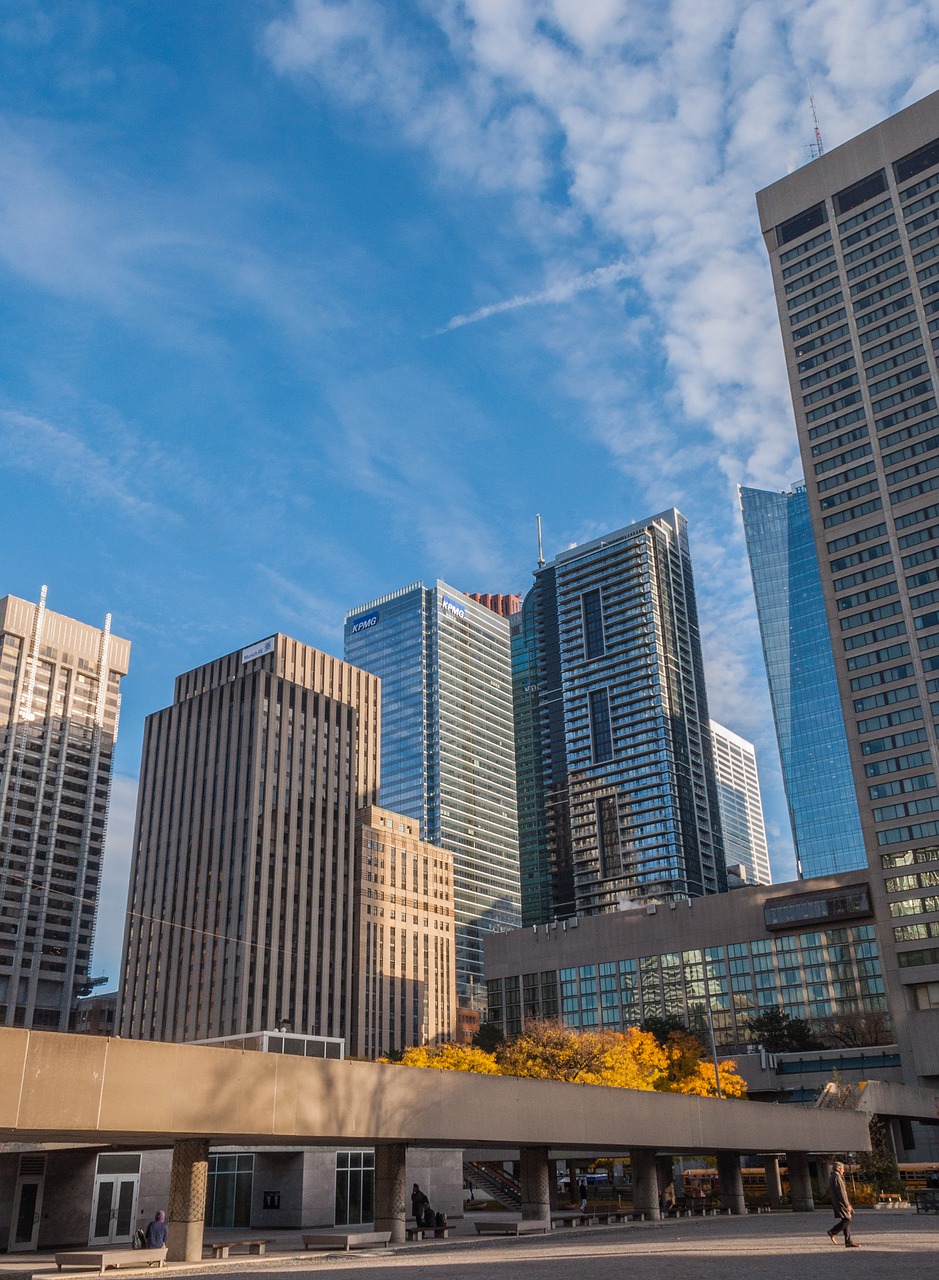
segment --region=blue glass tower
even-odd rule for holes
[[[805,485],[799,482],[788,492],[774,492],[740,487],[739,492],[785,788],[800,876],[809,877],[868,867],[862,835]]]
[[[457,989],[462,1005],[478,1005],[484,1000],[483,941],[488,932],[517,928],[520,923],[519,858],[509,621],[439,580],[433,588],[416,583],[350,611],[345,620],[345,660],[381,678],[381,805],[419,821],[422,839],[452,851]],[[402,901],[387,904],[386,927],[390,928]]]

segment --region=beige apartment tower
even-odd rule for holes
[[[357,1013],[351,1052],[374,1059],[412,1046],[453,1040],[455,1034],[456,992],[452,853],[419,839],[419,821],[372,805],[358,814],[358,925],[356,937]]]
[[[756,199],[772,269],[831,640],[881,940],[884,978],[907,1080],[939,1084],[939,792],[939,412],[937,406],[939,323],[939,93],[935,93],[761,191]]]
[[[348,1036],[353,1024],[356,984],[354,947],[357,900],[355,878],[356,811],[378,801],[380,698],[377,678],[279,633],[178,677],[173,705],[147,718],[130,886],[119,1019],[125,1037],[179,1041],[234,1035],[286,1025],[303,1035]]]
[[[100,884],[114,749],[118,728],[121,677],[128,672],[130,642],[110,634],[110,615],[101,629],[47,610],[44,587],[38,605],[10,596],[0,599],[0,1025],[68,1031],[76,996],[87,987]]]

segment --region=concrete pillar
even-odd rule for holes
[[[576,1161],[568,1160],[566,1163],[569,1182],[569,1200],[572,1205],[580,1203],[580,1196],[577,1184],[578,1165]]]
[[[560,1168],[561,1162],[556,1160],[551,1160],[549,1163],[549,1192],[551,1208],[555,1209],[559,1208],[559,1186]]]
[[[676,1191],[674,1181],[674,1163],[672,1155],[658,1155],[656,1159],[656,1166],[657,1182],[660,1206],[664,1209],[669,1205],[674,1205],[676,1198]]]
[[[656,1171],[656,1152],[646,1149],[632,1149],[630,1153],[632,1177],[633,1199],[633,1211],[635,1215],[644,1214],[647,1219],[656,1220],[660,1218],[658,1183]]]
[[[522,1200],[521,1215],[523,1220],[548,1220],[551,1212],[548,1147],[526,1147],[520,1149],[520,1179]]]
[[[803,1152],[789,1152],[786,1159],[790,1188],[790,1199],[791,1207],[794,1212],[803,1212],[814,1211],[815,1206],[812,1190],[808,1155]]]
[[[374,1230],[391,1232],[391,1243],[403,1243],[405,1239],[406,1209],[406,1143],[388,1143],[375,1145],[375,1191]]]
[[[768,1201],[770,1206],[776,1210],[780,1207],[782,1196],[782,1188],[779,1158],[776,1154],[764,1155],[764,1167]]]
[[[167,1260],[171,1262],[199,1262],[202,1258],[208,1167],[209,1143],[206,1138],[174,1141],[167,1215],[168,1231],[168,1247]]]
[[[825,1156],[816,1156],[816,1169],[819,1194],[825,1194],[828,1187],[831,1174],[831,1161],[829,1157]]]
[[[718,1152],[716,1159],[722,1208],[728,1208],[733,1216],[746,1215],[747,1211],[745,1200],[740,1158],[737,1152]]]

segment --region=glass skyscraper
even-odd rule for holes
[[[452,851],[457,987],[461,1003],[477,1005],[484,1001],[483,940],[487,932],[516,928],[520,922],[519,858],[509,621],[439,580],[433,588],[416,583],[348,612],[345,622],[345,660],[382,679],[381,805],[419,820],[422,839]]]
[[[755,751],[753,744],[713,720],[710,724],[725,852],[729,881],[734,876],[748,884],[772,884]]]
[[[725,890],[726,876],[686,520],[674,509],[564,552],[538,572],[513,631],[524,919],[528,923],[613,909],[640,898],[675,899]]]
[[[741,487],[739,491],[782,770],[800,877],[811,877],[866,867],[867,860],[864,846],[805,485],[800,482],[789,492],[773,492]]]

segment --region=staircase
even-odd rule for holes
[[[496,1201],[508,1209],[516,1210],[520,1208],[522,1201],[520,1185],[517,1179],[508,1174],[500,1164],[493,1162],[463,1162],[464,1181],[475,1189],[481,1190],[486,1198]]]

